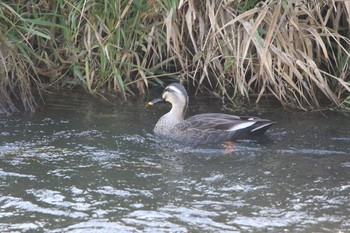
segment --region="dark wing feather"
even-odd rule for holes
[[[248,137],[264,133],[273,123],[271,121],[254,117],[244,117],[232,115],[217,113],[210,113],[206,114],[201,114],[193,116],[188,118],[182,123],[178,125],[179,129],[183,134],[183,139],[182,141],[186,143],[197,144],[215,143],[229,140]],[[251,126],[234,131],[230,130],[231,128],[236,126],[242,123],[251,122],[255,122]]]
[[[190,123],[189,127],[193,126],[194,127],[204,129],[229,130],[233,127],[245,122],[252,121],[257,121],[261,118],[253,117],[244,117],[238,116],[219,113],[209,113],[207,114],[201,114],[190,117],[185,120]]]

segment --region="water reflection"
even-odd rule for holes
[[[265,113],[267,117],[280,122],[270,131],[268,136],[257,140],[235,142],[233,151],[228,153],[222,145],[215,145],[192,148],[160,140],[151,134],[153,125],[161,114],[144,108],[144,103],[130,102],[116,106],[90,99],[69,97],[61,99],[62,103],[49,104],[33,116],[20,115],[1,119],[0,176],[2,194],[0,198],[0,231],[101,232],[220,232],[261,231],[321,232],[347,231],[350,227],[349,215],[350,165],[348,138],[350,127],[347,119],[337,115],[326,118],[317,114],[289,113],[279,110]]]

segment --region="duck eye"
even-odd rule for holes
[[[170,88],[165,88],[164,92],[173,92],[175,91]]]

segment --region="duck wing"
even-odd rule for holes
[[[240,116],[218,113],[209,113],[205,114],[201,114],[190,117],[185,120],[181,127],[181,130],[189,132],[191,134],[195,134],[200,137],[202,141],[215,142],[250,137],[262,134],[274,123],[269,120],[258,118],[259,117]]]

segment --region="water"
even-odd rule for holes
[[[330,113],[325,116],[319,113],[295,113],[276,109],[264,112],[263,116],[279,122],[264,137],[255,141],[235,142],[233,151],[226,151],[222,145],[205,146],[192,148],[161,141],[152,135],[152,129],[159,116],[169,108],[166,104],[145,109],[146,100],[112,104],[81,96],[58,96],[50,100],[33,115],[21,114],[0,119],[0,182],[1,187],[0,206],[0,232],[284,232],[350,232],[350,128],[349,119],[343,116]],[[211,109],[206,108],[207,101],[199,100],[191,102],[192,114],[202,111],[219,111],[220,104],[216,102],[210,103]]]

